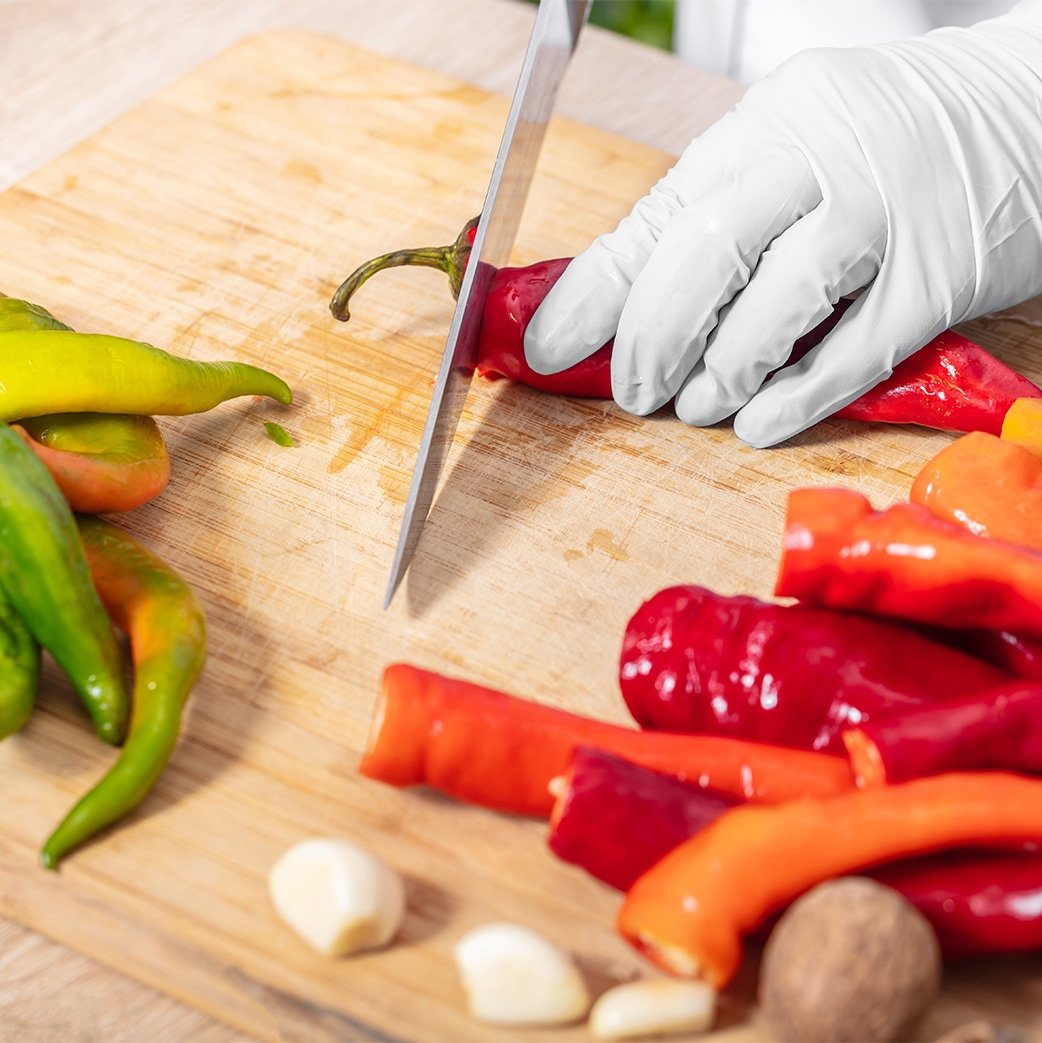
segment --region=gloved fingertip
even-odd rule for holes
[[[747,406],[736,413],[733,423],[735,436],[753,448],[762,449],[769,448],[798,433],[803,427],[792,427],[791,418],[780,421],[777,415],[765,416],[763,411]]]

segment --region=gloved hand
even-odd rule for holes
[[[572,262],[529,324],[525,340],[527,362],[539,373],[557,372],[586,357],[615,334],[612,379],[614,399],[629,412],[646,415],[674,398],[677,417],[692,425],[710,425],[732,415],[737,436],[760,448],[784,440],[837,410],[889,375],[894,366],[953,324],[1042,293],[1042,0],[1029,0],[1002,18],[881,46],[803,51],[749,89],[737,107],[692,143],[673,168],[611,233],[602,236]],[[831,334],[803,359],[764,384],[765,376],[785,362],[793,342],[824,319],[839,297],[867,287]]]

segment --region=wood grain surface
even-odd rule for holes
[[[135,820],[46,875],[34,863],[44,833],[112,757],[93,743],[64,686],[51,676],[32,726],[0,747],[0,775],[19,796],[0,811],[0,912],[260,1038],[502,1039],[465,1017],[450,961],[451,943],[469,927],[492,918],[519,918],[578,952],[596,986],[634,976],[642,966],[610,931],[616,897],[546,854],[540,825],[465,808],[428,795],[390,791],[353,774],[381,667],[401,658],[621,721],[613,674],[620,630],[639,598],[680,579],[765,595],[772,584],[785,492],[796,483],[843,481],[882,503],[903,497],[916,467],[947,440],[943,435],[829,423],[772,453],[745,449],[727,430],[689,431],[667,416],[638,421],[606,405],[557,400],[504,384],[475,386],[443,487],[404,591],[387,615],[378,607],[450,305],[437,273],[391,272],[360,293],[351,325],[334,324],[325,305],[339,278],[360,259],[397,245],[445,242],[478,206],[507,103],[468,85],[314,36],[290,32],[249,39],[0,196],[7,248],[0,260],[5,292],[40,300],[73,326],[140,337],[196,358],[238,357],[277,369],[299,392],[292,410],[241,402],[197,418],[163,422],[175,464],[171,489],[127,520],[128,527],[177,566],[201,594],[211,623],[212,653],[176,757]],[[411,905],[401,946],[360,960],[328,962],[311,955],[270,913],[264,874],[285,845],[316,832],[349,835],[377,849],[407,873]],[[666,155],[562,120],[552,127],[517,249],[518,262],[574,251],[618,218],[670,161]],[[1026,959],[973,964],[953,971],[924,1039],[980,1014],[1027,1028],[1042,1007],[1042,964]],[[982,330],[987,345],[1038,378],[1036,309]],[[724,1005],[722,1038],[758,1038],[748,1012],[753,967]],[[284,450],[264,437],[262,420],[280,420],[300,444]]]

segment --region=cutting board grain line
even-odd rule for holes
[[[519,919],[576,952],[598,987],[645,970],[611,930],[617,897],[545,851],[542,826],[376,785],[354,773],[382,667],[400,658],[622,722],[614,675],[620,632],[641,597],[684,579],[729,591],[770,592],[786,493],[793,485],[842,481],[883,503],[904,497],[915,468],[947,440],[943,435],[829,423],[775,452],[748,450],[725,428],[695,432],[664,416],[639,421],[603,404],[558,400],[504,383],[475,385],[443,485],[403,594],[386,615],[380,601],[451,302],[441,275],[413,270],[388,272],[360,292],[349,326],[331,320],[326,302],[342,276],[360,260],[397,246],[446,243],[479,205],[508,103],[450,79],[305,33],[276,33],[245,40],[0,197],[0,287],[46,304],[72,326],[141,338],[196,358],[235,357],[277,369],[298,391],[293,408],[244,400],[199,417],[162,420],[175,465],[170,490],[125,520],[128,529],[177,566],[198,591],[210,619],[211,653],[175,757],[153,795],[125,825],[48,875],[34,861],[44,835],[114,756],[93,740],[64,683],[50,670],[37,716],[24,733],[0,744],[0,778],[11,795],[0,814],[0,912],[262,1039],[503,1039],[467,1018],[451,961],[452,942],[469,927],[493,919]],[[265,873],[287,844],[318,833],[350,836],[378,850],[407,875],[411,903],[400,946],[353,961],[326,962],[308,951],[270,912]],[[552,126],[514,256],[519,263],[573,252],[616,221],[669,164],[669,156],[562,120]],[[935,1034],[977,1014],[1026,1025],[1042,1005],[1042,966],[1025,958],[958,968],[924,1032]],[[980,337],[1038,378],[1038,331],[1006,321],[979,327]],[[754,966],[725,1003],[721,1039],[756,1039],[748,1020]],[[282,422],[299,444],[284,450],[264,436],[263,420]],[[532,1033],[532,1040],[583,1037],[575,1030]]]

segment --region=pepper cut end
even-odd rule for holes
[[[877,745],[862,729],[847,729],[842,732],[841,737],[847,752],[857,788],[862,789],[885,785],[887,781],[886,768]]]

